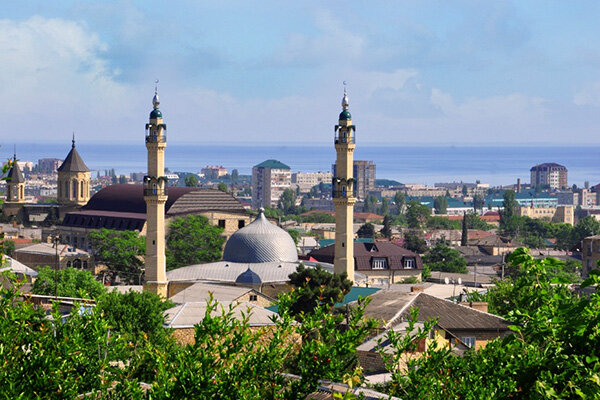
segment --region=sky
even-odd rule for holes
[[[156,79],[169,138],[180,143],[298,143],[331,144],[345,81],[359,144],[456,145],[499,144],[600,145],[600,2],[540,0],[297,1],[267,0],[259,1],[35,1],[6,0],[0,20],[0,108],[3,114],[2,145],[35,141],[69,142],[73,131],[83,143],[139,142],[148,118]]]

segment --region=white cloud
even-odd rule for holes
[[[573,98],[574,103],[579,106],[591,106],[600,107],[600,80],[596,80],[598,81],[588,83],[575,94]]]

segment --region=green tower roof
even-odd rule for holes
[[[350,120],[352,119],[351,114],[348,110],[345,110],[341,112],[339,116],[339,120]]]
[[[150,119],[153,119],[162,118],[162,114],[160,110],[159,109],[155,109],[151,111],[150,115]]]
[[[255,166],[255,167],[259,167],[275,169],[285,169],[289,170],[291,168],[290,167],[277,160],[271,159],[269,159]]]

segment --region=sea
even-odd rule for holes
[[[588,180],[592,186],[600,182],[600,146],[548,146],[526,145],[519,146],[461,145],[371,145],[356,144],[355,160],[370,160],[375,163],[377,179],[389,179],[404,183],[421,183],[431,185],[440,182],[472,182],[479,181],[495,186],[515,183],[518,177],[524,184],[530,181],[530,167],[541,163],[555,162],[568,168],[568,183],[581,186]],[[276,159],[290,166],[293,172],[330,171],[336,156],[333,144],[287,144],[168,143],[165,155],[165,166],[174,172],[198,172],[206,165],[221,165],[230,170],[237,169],[240,174],[250,174],[253,166],[267,159]],[[139,143],[123,143],[115,144],[78,142],[77,149],[93,173],[114,168],[117,174],[127,175],[131,172],[142,172],[146,170],[146,149],[143,141]],[[18,160],[36,162],[41,158],[64,158],[70,149],[72,143],[17,143]],[[13,146],[6,144],[0,148],[0,157],[7,159],[13,155]]]

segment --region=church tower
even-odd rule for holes
[[[91,176],[90,171],[77,151],[75,144],[75,138],[73,134],[72,144],[72,148],[63,162],[57,170],[58,175],[57,186],[57,200],[59,205],[64,206],[83,206],[90,200],[90,188]]]
[[[346,272],[349,280],[354,281],[353,210],[356,199],[355,194],[356,182],[353,176],[353,155],[355,147],[355,127],[352,123],[352,117],[348,110],[349,104],[345,88],[342,102],[342,111],[339,116],[339,122],[334,129],[335,133],[334,142],[337,155],[335,175],[332,181],[332,196],[336,212],[336,225],[334,271],[338,273]]]
[[[8,172],[6,184],[7,187],[6,200],[4,204],[4,215],[14,215],[18,212],[25,200],[24,192],[25,188],[25,180],[23,175],[17,162],[16,153],[15,152],[11,168]]]
[[[152,101],[153,107],[149,117],[149,122],[145,127],[146,131],[145,140],[147,151],[147,174],[144,178],[144,197],[146,204],[146,234],[145,281],[144,289],[157,294],[166,299],[168,283],[166,277],[165,234],[165,205],[167,198],[167,179],[164,175],[164,156],[166,145],[166,126],[163,122],[162,114],[159,108],[159,99],[156,87],[154,97]]]

